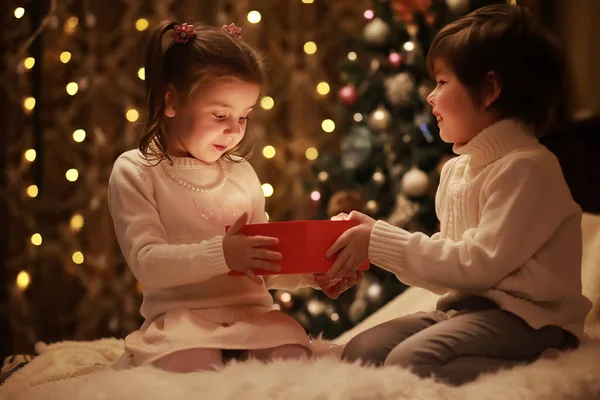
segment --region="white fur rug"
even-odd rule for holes
[[[208,399],[246,399],[325,400],[378,399],[443,400],[447,399],[532,400],[589,400],[600,399],[600,339],[582,345],[577,351],[565,354],[555,360],[541,360],[532,365],[481,377],[473,383],[460,387],[451,387],[437,383],[429,379],[421,379],[401,368],[389,367],[377,369],[342,363],[333,358],[289,362],[279,361],[266,365],[255,362],[231,364],[219,372],[202,372],[186,374],[173,374],[150,368],[141,368],[124,371],[107,370],[38,385],[9,399],[19,400],[32,399],[57,400],[73,399],[102,400],[117,399],[121,400]]]

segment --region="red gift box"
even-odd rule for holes
[[[311,220],[307,221],[276,222],[260,224],[245,225],[242,231],[246,236],[264,236],[275,237],[279,239],[279,245],[265,247],[281,253],[283,258],[279,263],[282,269],[278,272],[266,271],[258,269],[254,271],[257,275],[289,274],[310,274],[325,273],[333,264],[335,256],[330,259],[325,258],[325,253],[335,242],[340,235],[351,227],[356,226],[358,222],[352,221]],[[367,270],[370,266],[369,260],[360,265],[360,270]],[[230,276],[240,276],[245,274],[238,271],[229,271]],[[226,231],[231,227],[227,226]]]

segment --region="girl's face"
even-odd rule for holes
[[[477,104],[473,99],[468,89],[461,83],[450,69],[440,60],[436,60],[435,64],[434,73],[437,84],[436,88],[428,95],[427,101],[433,107],[432,112],[437,119],[441,138],[444,142],[453,144],[457,147],[463,146],[476,136],[481,131],[493,123],[497,118],[488,110],[488,106],[498,97],[500,88],[495,81],[483,88],[483,94],[481,104]],[[489,79],[493,79],[492,74]]]
[[[182,105],[177,104],[175,89],[167,89],[165,115],[167,116],[168,132],[168,154],[177,157],[193,157],[205,163],[213,163],[223,156],[225,152],[234,148],[240,143],[245,134],[249,114],[256,104],[260,91],[260,85],[253,83],[249,83],[236,80],[224,80],[215,83],[203,89],[187,103]]]

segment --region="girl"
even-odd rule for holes
[[[219,29],[167,22],[159,26],[151,36],[146,62],[149,119],[137,150],[127,151],[116,160],[109,182],[109,205],[119,244],[131,270],[143,288],[141,314],[146,319],[141,328],[126,337],[124,356],[117,362],[118,366],[152,365],[169,371],[180,372],[217,368],[231,358],[269,360],[276,358],[297,358],[311,353],[309,341],[302,327],[290,317],[272,309],[273,303],[267,288],[283,288],[291,290],[304,286],[321,288],[330,296],[335,297],[360,279],[360,275],[344,280],[299,275],[256,277],[254,268],[277,271],[281,254],[263,247],[276,244],[278,239],[267,237],[246,237],[240,232],[245,223],[266,223],[263,189],[254,171],[246,160],[248,139],[245,135],[249,115],[256,103],[264,80],[264,70],[262,58],[240,38],[240,28],[230,25]],[[163,35],[171,33],[171,41],[163,51]],[[230,270],[245,272],[243,277],[228,276]],[[225,225],[233,225],[226,234]]]
[[[470,381],[480,374],[534,360],[546,350],[575,348],[583,334],[583,323],[592,303],[582,295],[581,272],[581,210],[573,200],[556,159],[536,138],[535,132],[542,128],[560,92],[563,73],[561,54],[553,39],[534,22],[529,12],[517,6],[497,5],[482,8],[442,29],[432,43],[427,60],[428,66],[438,85],[428,97],[439,125],[441,138],[452,145],[458,156],[444,165],[436,197],[436,208],[442,230],[431,237],[397,228],[356,212],[336,217],[354,219],[361,224],[341,235],[328,254],[340,253],[328,276],[350,276],[364,259],[395,273],[401,281],[442,294],[435,311],[414,314],[390,321],[359,334],[345,348],[343,357],[350,361],[361,359],[367,363],[406,366],[421,376],[434,376],[453,385]]]

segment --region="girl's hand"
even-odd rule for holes
[[[322,274],[315,274],[314,277],[316,282],[324,293],[329,297],[335,300],[339,295],[360,282],[363,277],[363,271],[358,271],[354,276],[337,279],[332,279]]]
[[[329,258],[337,254],[335,262],[325,275],[330,278],[335,278],[350,277],[357,273],[358,269],[362,263],[368,259],[368,251],[371,233],[376,221],[370,217],[357,211],[352,211],[349,215],[341,214],[332,218],[332,220],[353,220],[358,222],[358,225],[345,231],[327,251],[325,256]]]
[[[223,239],[223,247],[226,264],[231,270],[238,271],[243,273],[254,282],[261,285],[264,282],[254,273],[254,269],[259,269],[277,272],[280,270],[279,264],[272,261],[279,261],[283,259],[281,253],[262,248],[261,247],[275,245],[280,242],[277,238],[261,236],[254,236],[248,237],[243,234],[242,230],[248,219],[248,215],[245,211],[233,224],[226,234]]]

